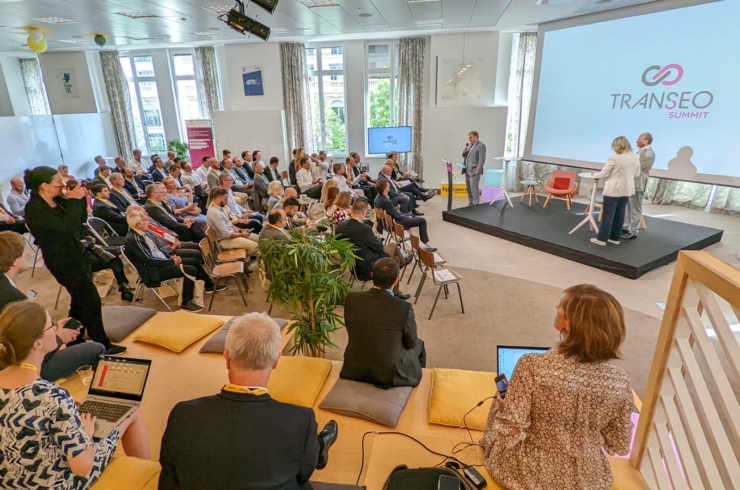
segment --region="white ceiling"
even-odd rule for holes
[[[539,0],[438,0],[409,2],[405,0],[333,0],[338,6],[325,8],[309,8],[299,0],[280,0],[275,14],[271,15],[253,3],[248,6],[246,14],[273,28],[270,42],[293,40],[309,41],[390,37],[446,32],[493,30],[506,31],[532,30],[540,23],[595,12],[655,1],[667,2],[671,0]],[[236,42],[264,42],[253,37],[249,39],[233,31],[216,18],[217,14],[206,9],[213,6],[230,7],[233,0],[0,0],[0,51],[31,51],[25,46],[27,33],[21,28],[31,26],[45,27],[49,51],[89,49],[100,49],[92,43],[92,35],[100,33],[108,36],[107,47],[130,49],[179,45],[226,44]],[[57,17],[76,21],[68,24],[51,24],[33,19]],[[135,19],[118,14],[133,11],[143,12],[155,17]],[[442,26],[429,26],[422,23],[442,20]]]

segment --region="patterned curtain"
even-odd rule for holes
[[[305,45],[301,43],[280,43],[284,104],[286,116],[287,138],[289,151],[302,147],[308,155],[313,152],[313,126],[311,116],[310,98],[305,53]]]
[[[694,209],[705,209],[711,195],[712,185],[688,182],[654,178],[650,178],[647,185],[646,194],[647,198],[654,204],[667,205],[678,205],[688,207]]]
[[[19,58],[20,66],[27,97],[32,115],[51,115],[51,112],[39,62],[37,58]]]
[[[195,48],[195,66],[201,116],[205,119],[211,119],[213,111],[223,111],[215,51],[213,46]]]
[[[423,148],[423,69],[425,54],[426,38],[405,38],[400,40],[399,52],[398,85],[399,126],[412,126],[412,150],[410,163],[408,153],[400,154],[399,163],[400,167],[405,170],[412,170],[421,176],[423,168],[423,158],[422,154]]]
[[[711,212],[716,212],[735,215],[740,215],[740,189],[721,186],[718,186],[715,193],[711,206]]]
[[[102,50],[100,54],[103,76],[110,105],[115,137],[119,155],[127,160],[133,157],[134,133],[133,116],[129,91],[128,83],[123,73],[119,59],[119,52],[115,50]]]

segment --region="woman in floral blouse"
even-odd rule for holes
[[[335,225],[340,223],[349,219],[349,209],[351,201],[351,195],[347,192],[340,192],[337,197],[335,203],[334,209],[331,213],[331,218]]]
[[[623,308],[612,295],[592,285],[578,285],[567,289],[557,308],[554,326],[561,334],[561,342],[546,354],[531,354],[522,356],[515,369],[505,399],[494,401],[481,442],[486,452],[485,467],[496,482],[510,490],[532,490],[546,488],[577,490],[610,490],[614,477],[604,451],[610,454],[625,454],[629,451],[633,424],[630,419],[634,401],[628,376],[622,369],[607,362],[618,358],[625,335]]]

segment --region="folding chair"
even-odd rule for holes
[[[157,290],[159,288],[164,284],[170,286],[174,291],[178,291],[172,280],[168,280],[157,283],[145,283],[142,278],[141,272],[135,267],[134,263],[128,255],[125,246],[123,248],[123,255],[134,268],[137,272],[139,276],[137,280],[132,302],[134,305],[138,299],[143,297],[144,293],[147,288],[151,290],[160,301],[164,304],[168,311],[172,312],[172,310],[165,300],[161,296]]]
[[[123,247],[125,241],[125,237],[122,237],[116,233],[110,225],[102,219],[94,217],[89,217],[86,224],[93,234],[95,238],[102,242],[104,246],[115,247]]]
[[[246,279],[244,262],[238,261],[219,264],[216,264],[214,260],[214,254],[209,241],[206,237],[199,244],[204,260],[204,268],[207,273],[214,281],[214,289],[208,309],[210,312],[217,291],[216,290],[220,279],[230,277],[234,279],[238,290],[245,306],[247,306],[247,302],[243,293],[239,285],[240,280],[246,292],[249,288]]]
[[[360,291],[363,291],[365,286],[368,282],[372,282],[372,279],[371,279],[364,281],[360,281],[357,276],[354,268],[353,268],[351,269],[350,270],[350,288],[353,288],[355,282],[359,282],[361,283],[361,287]]]
[[[24,234],[23,236],[25,240],[31,248],[34,253],[34,260],[32,268],[32,272],[31,277],[33,277],[35,273],[36,264],[38,263],[39,259],[40,248],[33,243],[35,239],[29,229],[27,223],[24,224],[28,233],[28,237]]]
[[[434,254],[423,249],[419,249],[419,256],[421,263],[425,268],[424,270],[425,274],[422,278],[416,292],[416,299],[414,303],[418,302],[419,297],[426,280],[428,277],[434,284],[439,286],[430,314],[429,321],[431,319],[439,297],[440,292],[444,289],[446,299],[449,294],[448,285],[455,284],[458,290],[462,312],[464,314],[464,306],[459,281],[463,278],[459,274],[449,268],[441,269],[436,269],[435,266]],[[442,275],[449,276],[449,278],[443,278]]]
[[[219,245],[215,231],[209,227],[206,231],[206,236],[215,255],[215,263],[224,263],[238,261],[242,261],[246,262],[247,258],[248,258],[246,250],[240,249],[235,249],[223,251],[222,250]]]
[[[420,244],[420,238],[412,234],[410,236],[410,242],[414,257],[414,264],[407,282],[407,286],[409,284],[417,266],[423,271],[422,263],[421,265],[419,256]],[[435,262],[435,267],[440,266],[447,263],[447,261],[437,253],[433,253]]]

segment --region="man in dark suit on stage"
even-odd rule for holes
[[[328,464],[328,453],[338,434],[336,421],[329,421],[319,435],[313,409],[273,400],[266,387],[273,369],[279,366],[281,335],[278,324],[264,313],[250,313],[236,319],[227,336],[224,354],[229,381],[219,394],[178,403],[170,413],[159,456],[162,469],[159,480],[159,490],[198,490],[206,488],[256,488],[290,490],[311,489],[309,480],[315,469],[322,469]]]
[[[147,185],[146,192],[147,201],[144,207],[149,216],[166,228],[175,232],[180,240],[184,242],[200,242],[205,236],[199,227],[195,225],[195,221],[190,218],[182,218],[174,214],[174,213],[164,197],[166,193],[164,186],[160,183],[156,183]]]
[[[93,189],[95,200],[93,206],[93,216],[103,220],[110,225],[117,234],[125,237],[128,232],[128,227],[125,214],[110,200],[110,191],[107,186],[96,183]]]
[[[392,291],[399,279],[399,268],[397,263],[389,258],[382,258],[376,262],[372,270],[373,288],[367,291],[349,293],[345,301],[345,324],[348,336],[348,343],[344,356],[344,363],[339,377],[355,381],[371,383],[378,387],[385,388],[404,386],[417,386],[421,379],[422,373],[421,369],[426,366],[426,354],[423,341],[417,337],[417,329],[413,308],[411,304],[394,296]]]

